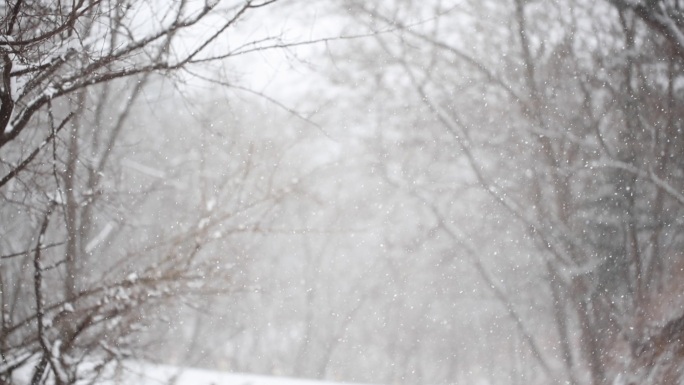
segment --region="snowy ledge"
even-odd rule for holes
[[[178,385],[320,385],[345,384],[343,383],[270,376],[246,374],[239,374],[210,370],[191,368],[186,368],[163,365],[133,363],[125,364],[125,368],[120,378],[115,377],[113,381],[107,384],[128,384],[151,385],[171,384]]]
[[[135,362],[126,362],[116,367],[110,367],[111,373],[100,376],[100,380],[91,380],[78,381],[77,384],[118,385],[134,384],[139,385],[346,385],[368,385],[366,384],[334,382],[261,375],[230,373],[214,370],[178,367],[174,366]],[[16,371],[14,379],[18,383],[30,383],[31,364]],[[53,384],[48,378],[48,384]]]

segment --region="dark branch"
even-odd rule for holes
[[[75,114],[71,113],[61,122],[58,128],[51,133],[33,152],[16,167],[1,179],[0,180],[0,187],[4,186],[8,182],[18,175],[21,171],[25,169],[44,147],[54,139],[56,135],[66,124],[71,118]]]

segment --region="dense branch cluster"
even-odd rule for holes
[[[0,384],[17,382],[69,384],[95,380],[111,372],[108,364],[140,353],[140,347],[153,339],[142,331],[160,319],[154,309],[234,290],[235,274],[230,256],[217,258],[208,245],[232,234],[255,231],[251,220],[243,215],[266,209],[282,199],[282,193],[270,188],[210,213],[200,212],[193,226],[179,226],[170,231],[144,228],[133,214],[164,202],[170,195],[158,172],[123,156],[116,151],[146,89],[159,86],[177,70],[230,58],[235,48],[215,42],[226,42],[226,33],[251,12],[274,2],[168,1],[81,0],[72,2],[40,2],[17,0],[3,3],[0,21],[0,173],[2,232],[0,271],[1,328],[0,333]],[[124,172],[126,165],[144,175],[132,200],[122,190],[132,174]],[[248,185],[252,166],[244,162],[224,180]],[[249,44],[252,48],[271,40],[265,39]]]

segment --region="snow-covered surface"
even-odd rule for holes
[[[145,364],[130,364],[120,373],[119,378],[115,378],[113,384],[128,384],[151,385],[169,384],[180,385],[330,385],[339,383],[290,378],[258,375],[229,373],[218,371],[190,368],[181,368],[172,366]]]
[[[181,368],[173,366],[148,364],[131,363],[123,366],[123,370],[119,371],[112,381],[102,382],[102,384],[122,384],[155,385],[169,384],[180,385],[331,385],[340,383],[281,377],[246,374],[239,374],[192,368]]]
[[[213,370],[190,368],[135,362],[128,362],[109,368],[106,373],[93,382],[89,379],[85,379],[78,384],[115,385],[242,385],[364,385],[357,384],[271,376],[231,373]],[[33,365],[26,365],[14,373],[14,381],[18,384],[30,383]],[[85,369],[84,374],[89,371]],[[52,383],[49,379],[48,384]]]

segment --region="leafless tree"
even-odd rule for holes
[[[410,188],[432,206],[438,224],[456,223],[455,228],[446,226],[464,258],[473,259],[485,282],[503,280],[504,285],[490,284],[506,308],[537,364],[551,380],[603,384],[629,377],[630,368],[650,362],[635,381],[677,381],[680,365],[670,359],[680,347],[674,331],[682,314],[665,309],[678,301],[672,294],[679,289],[676,276],[681,221],[675,219],[682,210],[682,182],[675,149],[680,146],[677,114],[680,96],[677,82],[681,56],[680,3],[664,1],[586,3],[580,0],[548,3],[517,1],[500,3],[464,2],[452,7],[436,0],[430,8],[413,2],[370,4],[350,1],[351,11],[371,29],[392,25],[403,32],[377,38],[383,61],[372,62],[386,70],[377,76],[400,77],[393,69],[402,70],[405,83],[387,83],[388,90],[398,86],[400,97],[407,82],[424,107],[421,127],[440,127],[452,137],[449,144],[459,150],[451,163],[468,165],[469,178],[508,214],[508,227],[519,229],[520,250],[537,256],[539,262],[525,274],[546,277],[537,283],[547,285],[549,295],[539,293],[536,298],[547,303],[544,318],[532,312],[520,312],[520,301],[505,288],[527,278],[493,273],[481,262],[491,257],[467,244],[473,240],[464,222],[459,230],[457,214],[441,201],[460,199],[449,192],[431,193],[429,183],[423,188]],[[406,182],[420,187],[420,174]],[[495,239],[504,238],[495,232],[486,234]],[[449,145],[432,145],[434,152]],[[404,176],[411,165],[405,164],[401,170]],[[527,326],[534,320],[542,329]],[[419,138],[420,134],[393,134]],[[588,369],[590,378],[583,377],[583,369]]]
[[[157,124],[159,120],[141,118],[142,114],[161,112],[165,107],[150,104],[146,91],[170,92],[190,74],[202,73],[210,63],[222,63],[230,57],[283,45],[278,36],[226,44],[228,31],[233,31],[237,23],[276,1],[200,2],[163,2],[85,1],[47,3],[18,1],[4,3],[1,27],[2,86],[0,90],[0,187],[3,201],[0,276],[2,315],[0,383],[12,383],[17,370],[29,368],[31,383],[70,384],[102,375],[110,362],[141,353],[141,345],[147,341],[140,331],[159,321],[157,309],[174,303],[191,302],[193,298],[233,291],[238,277],[230,257],[217,258],[213,244],[234,234],[258,231],[259,223],[291,190],[254,174],[249,151],[243,149],[235,170],[225,172],[212,191],[224,195],[229,187],[234,200],[219,202],[186,189],[185,202],[199,208],[195,213],[170,209],[182,192],[173,189],[192,182],[191,177],[175,173],[172,164],[160,169],[144,164],[151,158],[137,157],[123,150],[133,141],[149,140],[138,149],[152,154],[163,146],[154,130],[145,130],[144,124]],[[188,153],[175,164],[200,161]]]

